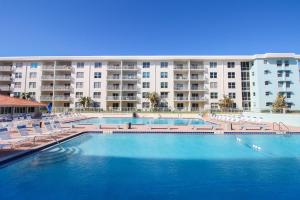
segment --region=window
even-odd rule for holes
[[[150,82],[143,82],[143,88],[150,88]]]
[[[264,70],[264,74],[269,74],[271,72],[268,70]]]
[[[143,72],[143,78],[150,78],[150,72]]]
[[[37,76],[37,72],[30,72],[29,77],[32,78],[36,78]]]
[[[20,97],[21,96],[21,92],[14,92],[13,96],[14,94],[14,97]]]
[[[289,60],[285,60],[284,63],[285,67],[288,67],[289,65]]]
[[[161,92],[160,95],[161,98],[168,98],[168,92]]]
[[[30,69],[31,68],[32,69],[36,69],[38,67],[38,63],[31,63]]]
[[[76,92],[75,96],[76,94],[76,98],[80,98],[83,97],[83,92]]]
[[[266,60],[264,60],[264,64],[268,64],[268,61]]]
[[[142,94],[142,98],[147,98],[149,94],[149,92],[143,92]]]
[[[280,71],[277,72],[277,77],[282,77],[282,74],[284,74]]]
[[[232,99],[235,99],[236,97],[236,93],[228,93],[228,97]]]
[[[160,75],[161,78],[168,78],[168,72],[161,72]]]
[[[210,78],[217,78],[217,72],[210,72]]]
[[[285,77],[289,77],[290,73],[291,72],[286,71],[285,76]]]
[[[277,60],[277,65],[278,67],[282,66],[282,60]]]
[[[235,87],[235,82],[228,82],[228,88],[230,89],[234,89]]]
[[[102,75],[101,72],[94,72],[94,78],[101,78]]]
[[[83,82],[76,82],[76,88],[83,88]]]
[[[210,62],[210,68],[217,68],[217,62]]]
[[[211,109],[214,110],[218,110],[218,103],[211,103]]]
[[[78,70],[80,68],[84,68],[84,62],[78,62],[77,65]]]
[[[233,62],[228,62],[227,64],[227,68],[234,68],[235,67],[235,63]]]
[[[168,82],[161,82],[160,86],[162,86],[159,88],[168,88]]]
[[[22,73],[20,72],[16,72],[15,74],[15,78],[22,78]]]
[[[216,92],[211,92],[210,94],[210,98],[213,99],[217,99],[218,97],[218,93]]]
[[[143,102],[142,104],[142,108],[150,108],[150,103],[148,102]]]
[[[77,72],[76,74],[76,78],[84,78],[84,72]]]
[[[21,82],[15,82],[15,88],[21,88]]]
[[[36,92],[29,92],[30,97],[35,98],[36,96]]]
[[[24,63],[16,63],[16,68],[22,68],[23,64]]]
[[[160,64],[161,68],[167,68],[168,66],[168,62],[161,62]]]
[[[250,74],[253,76],[256,74],[253,72]]]
[[[250,92],[242,92],[242,100],[250,100]]]
[[[150,68],[150,62],[143,62],[142,66],[144,67],[142,68]]]
[[[242,90],[250,90],[250,82],[242,82]]]
[[[250,70],[250,63],[248,62],[241,62],[241,70]]]
[[[269,96],[270,94],[270,92],[268,91],[264,93],[266,94],[264,95]]]
[[[228,72],[228,78],[235,78],[235,72]]]
[[[278,82],[278,86],[279,88],[283,87],[283,82]]]
[[[256,94],[257,93],[253,92],[253,96],[256,96]]]
[[[95,62],[94,67],[95,68],[102,68],[102,63],[100,62]]]
[[[217,82],[210,82],[210,88],[217,88]]]
[[[255,82],[252,82],[252,86],[255,86]]]
[[[29,88],[36,88],[36,82],[29,82]]]
[[[289,91],[286,96],[286,98],[291,98],[291,93]]]
[[[94,88],[101,88],[101,82],[94,82]]]
[[[266,106],[272,106],[273,103],[271,102],[266,102]]]
[[[101,92],[94,92],[93,94],[93,98],[99,98],[97,99],[101,98]]]
[[[244,80],[250,80],[249,73],[250,72],[241,72],[241,79]]]
[[[291,83],[290,82],[286,82],[286,88],[290,88]]]
[[[269,85],[270,83],[270,81],[265,81],[265,85]]]

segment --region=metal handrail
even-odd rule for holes
[[[285,128],[286,128],[285,132],[289,132],[289,127],[287,125],[280,121],[278,124],[279,124],[279,128],[281,129],[281,125]]]

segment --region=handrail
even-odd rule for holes
[[[275,126],[276,125],[278,125],[278,131],[280,131],[280,127],[279,123],[275,122],[273,122],[272,125],[273,130],[276,131]]]
[[[286,131],[284,132],[289,132],[289,127],[287,125],[280,121],[278,124],[279,124],[279,128],[281,128],[281,124],[285,129],[286,127]]]

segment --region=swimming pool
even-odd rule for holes
[[[196,119],[178,118],[142,118],[122,117],[104,117],[102,118],[93,118],[81,120],[77,122],[74,123],[79,124],[93,124],[97,125],[104,124],[125,124],[129,123],[136,124],[142,124],[147,125],[145,124],[162,125],[205,125],[209,123],[200,119]]]
[[[181,135],[161,134],[157,135],[151,134],[146,135],[138,134],[114,134],[110,135],[94,134],[84,134],[62,144],[62,147],[55,146],[4,167],[0,168],[0,200],[13,199],[73,199],[182,199],[212,199],[216,198],[229,199],[297,199],[300,194],[299,186],[300,182],[300,136],[294,135],[290,136],[274,135],[243,135],[239,136],[227,135]],[[261,147],[260,151],[255,150],[252,146],[254,144]]]

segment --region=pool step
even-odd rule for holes
[[[81,149],[77,147],[57,147],[53,149],[49,149],[45,151],[43,151],[35,156],[32,161],[32,164],[37,165],[43,165],[56,163],[64,161],[70,158],[71,156],[76,155],[81,153]]]

